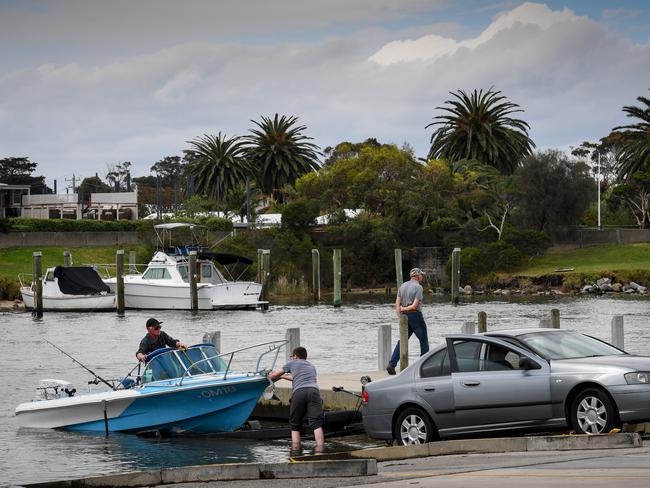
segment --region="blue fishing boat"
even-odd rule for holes
[[[152,430],[170,431],[177,433],[208,433],[233,431],[242,426],[250,416],[264,390],[272,386],[265,373],[274,367],[280,349],[286,345],[286,341],[276,341],[255,345],[220,355],[212,344],[200,344],[184,349],[160,349],[149,354],[149,360],[141,374],[132,375],[140,366],[133,369],[130,374],[107,391],[77,395],[74,386],[62,380],[42,380],[39,387],[39,399],[24,403],[16,408],[15,413],[21,426],[32,428],[49,428],[89,432],[118,432],[133,433]],[[266,348],[258,357],[256,367],[248,371],[234,371],[230,369],[234,355],[258,347]],[[272,362],[269,369],[259,369],[264,356]]]

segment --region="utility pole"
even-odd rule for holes
[[[74,194],[76,191],[76,176],[73,172],[73,175],[71,179],[65,178],[65,181],[73,183],[72,184],[72,193]],[[67,191],[67,188],[66,189]]]

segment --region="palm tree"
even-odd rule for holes
[[[619,161],[617,169],[619,179],[626,181],[630,179],[635,172],[640,171],[650,171],[650,99],[641,96],[636,99],[646,107],[624,106],[623,110],[627,115],[627,117],[633,117],[640,120],[638,123],[616,127],[613,131],[622,130],[622,150],[619,156]]]
[[[245,150],[243,142],[239,137],[229,138],[219,132],[218,136],[206,135],[187,142],[193,147],[186,151],[186,157],[189,161],[188,170],[195,178],[196,191],[220,201],[240,185],[250,173],[249,165],[245,157]]]
[[[455,98],[445,102],[448,106],[436,108],[448,113],[434,117],[434,121],[425,127],[437,127],[431,137],[431,145],[428,157],[432,159],[446,159],[452,162],[459,160],[475,160],[494,167],[504,174],[511,174],[531,152],[535,145],[528,136],[529,125],[525,121],[510,117],[512,113],[523,112],[517,104],[507,101],[500,91],[475,90],[469,95],[460,89],[457,93],[449,92]]]
[[[251,134],[245,138],[247,145],[247,156],[258,184],[258,188],[269,196],[280,190],[285,185],[294,183],[296,179],[305,174],[318,169],[320,165],[318,159],[320,147],[307,141],[313,139],[302,134],[307,126],[297,125],[297,117],[280,116],[276,113],[273,119],[262,116],[262,122],[251,121],[258,127],[250,130]]]

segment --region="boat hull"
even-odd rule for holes
[[[80,310],[103,311],[115,310],[116,305],[114,294],[100,295],[71,295],[49,296],[44,294],[43,299],[43,310]],[[33,291],[28,287],[22,287],[21,290],[22,299],[27,309],[31,309],[35,308],[34,295]]]
[[[181,386],[176,386],[169,382],[162,384],[151,384],[129,390],[114,391],[61,399],[32,402],[21,405],[15,410],[20,426],[32,428],[52,428],[83,432],[122,432],[131,433],[149,430],[171,430],[179,432],[207,433],[232,431],[242,426],[252,413],[261,394],[268,385],[268,380],[261,376],[249,376],[236,379],[216,380],[192,379]],[[106,410],[106,421],[103,417]]]

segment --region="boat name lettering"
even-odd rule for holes
[[[229,393],[233,393],[237,391],[237,388],[233,386],[222,386],[224,387],[219,387],[215,389],[207,390],[203,390],[200,395],[204,398],[209,398]]]

